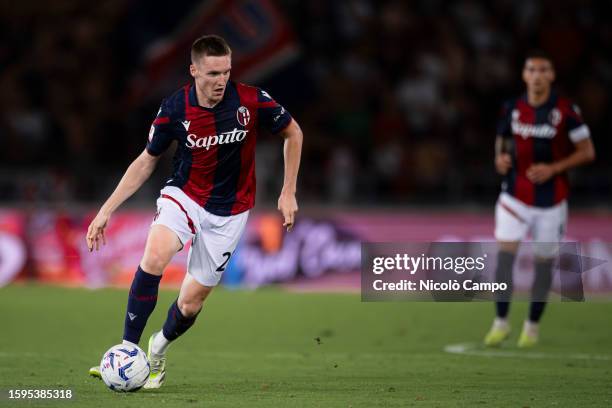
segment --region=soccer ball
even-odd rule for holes
[[[143,350],[136,346],[130,345],[120,344],[112,347],[104,354],[100,364],[100,370],[101,376],[104,382],[111,390],[119,392],[138,391],[146,382],[150,373],[150,366],[147,357]]]

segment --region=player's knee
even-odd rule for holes
[[[502,251],[507,252],[512,254],[516,254],[518,250],[520,243],[519,241],[508,241],[498,240],[499,249]]]
[[[203,300],[198,298],[191,298],[193,299],[183,300],[179,299],[177,303],[182,315],[185,317],[192,317],[198,314],[202,307]]]
[[[553,261],[555,256],[559,250],[559,244],[554,242],[538,242],[534,244],[534,254],[536,258],[536,262],[547,263]]]
[[[161,275],[168,262],[167,257],[159,251],[151,250],[146,253],[141,262],[142,269],[149,273],[157,275]]]

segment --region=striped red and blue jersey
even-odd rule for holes
[[[165,152],[173,141],[177,140],[177,147],[173,161],[173,174],[165,185],[179,187],[192,199],[206,210],[216,215],[227,216],[247,211],[254,206],[256,186],[255,169],[255,147],[258,133],[263,129],[275,134],[286,128],[292,120],[291,115],[267,93],[259,88],[229,81],[222,100],[212,108],[201,107],[198,103],[194,84],[185,85],[163,101],[157,115],[152,124],[146,149],[152,155],[157,156]]]
[[[502,190],[531,206],[540,207],[550,207],[566,199],[569,194],[569,181],[566,173],[556,175],[542,184],[534,184],[526,176],[527,169],[534,163],[551,163],[567,157],[575,150],[573,144],[590,137],[590,130],[583,120],[579,108],[568,99],[558,95],[553,91],[545,103],[537,107],[529,105],[526,94],[518,98],[506,102],[502,108],[497,128],[497,134],[503,137],[506,152],[511,154],[513,163],[502,184]]]

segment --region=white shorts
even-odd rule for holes
[[[216,286],[219,282],[224,271],[244,231],[248,217],[249,211],[229,216],[218,216],[207,211],[195,202],[180,189],[169,185],[161,190],[161,195],[157,202],[157,213],[152,225],[163,225],[174,231],[184,246],[191,238],[192,243],[188,256],[187,272],[197,281],[204,286]]]
[[[495,238],[499,241],[523,241],[530,232],[534,241],[541,244],[534,247],[538,255],[545,256],[552,256],[557,248],[557,244],[563,237],[566,229],[567,219],[567,204],[565,200],[552,207],[545,208],[530,206],[515,198],[507,193],[501,193],[497,202],[495,212]]]

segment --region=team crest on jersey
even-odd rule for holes
[[[555,108],[550,111],[549,116],[549,121],[554,127],[558,126],[561,121],[562,117],[561,112],[556,108]]]
[[[240,106],[237,111],[236,116],[237,116],[237,120],[241,125],[246,127],[248,124],[250,120],[250,113],[248,109],[244,106]]]

